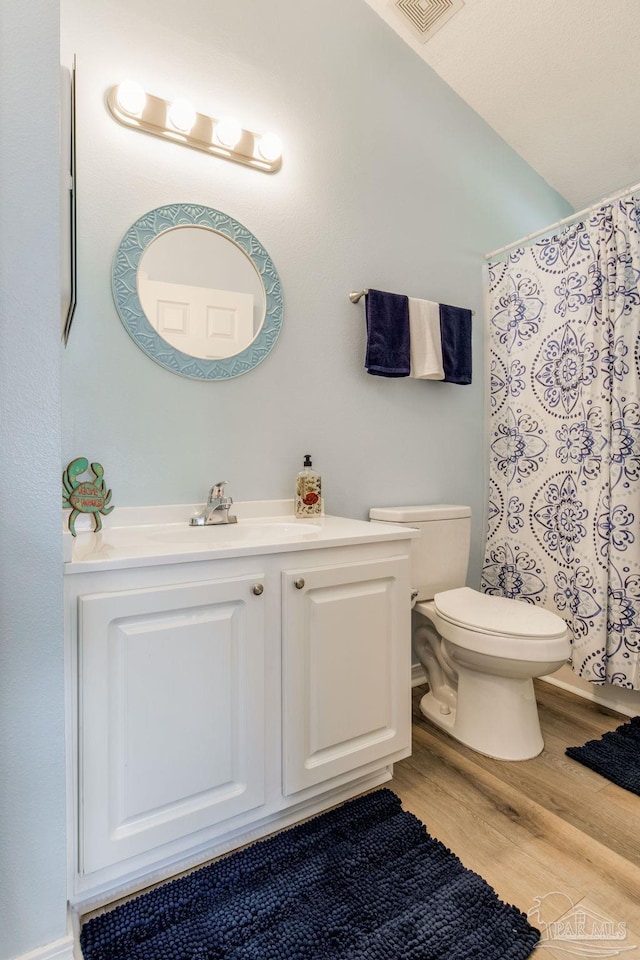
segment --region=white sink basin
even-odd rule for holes
[[[319,534],[322,529],[321,525],[306,522],[267,520],[240,520],[235,524],[219,524],[199,526],[181,525],[173,529],[150,534],[149,538],[159,542],[182,544],[189,544],[195,546],[205,545],[211,547],[218,543],[243,543],[248,541],[256,543],[277,542],[302,539]]]

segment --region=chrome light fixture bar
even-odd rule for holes
[[[244,164],[267,173],[273,173],[280,169],[282,162],[282,146],[278,137],[271,133],[259,134],[242,128],[238,122],[230,118],[213,118],[197,112],[191,104],[183,100],[170,102],[145,92],[141,86],[129,81],[111,87],[107,94],[107,105],[114,119],[125,126],[229,160]]]

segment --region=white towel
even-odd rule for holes
[[[419,299],[409,298],[410,349],[411,361],[411,377],[420,379],[443,380],[445,375],[443,367],[442,346],[440,326],[440,311],[438,303]]]

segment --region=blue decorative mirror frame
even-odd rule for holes
[[[213,208],[192,204],[171,204],[153,209],[138,219],[126,232],[117,250],[113,265],[112,286],[115,304],[123,325],[134,341],[150,358],[170,371],[188,378],[211,380],[230,379],[250,371],[270,353],[280,332],[283,315],[283,301],[280,280],[274,264],[267,252],[254,235],[235,219]],[[249,345],[234,356],[216,359],[206,359],[183,353],[163,339],[150,323],[142,308],[138,293],[137,278],[140,261],[149,244],[166,231],[185,226],[208,228],[230,240],[249,258],[263,283],[265,297],[265,316],[261,327]]]

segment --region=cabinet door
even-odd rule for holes
[[[407,559],[392,558],[340,566],[283,571],[283,677],[284,699],[283,729],[284,749],[283,790],[286,796],[381,758],[406,755],[410,752],[410,594]]]
[[[79,751],[80,871],[85,874],[184,837],[264,803],[264,599],[251,591],[262,575],[233,579],[88,595],[79,598]]]

